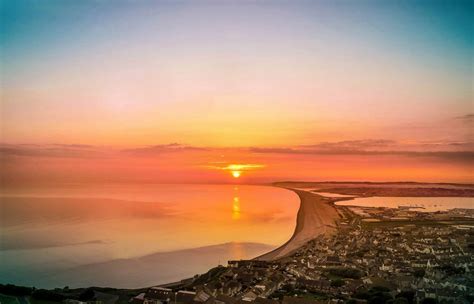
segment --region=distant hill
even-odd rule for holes
[[[106,262],[84,265],[66,270],[55,276],[44,278],[44,286],[63,286],[65,281],[72,287],[103,286],[112,286],[118,288],[137,288],[178,281],[207,271],[211,268],[217,266],[215,261],[219,259],[221,264],[226,265],[228,260],[237,259],[250,259],[272,250],[274,246],[256,243],[241,243],[234,242],[222,244],[168,252],[160,252],[137,258],[111,260]]]

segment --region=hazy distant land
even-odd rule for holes
[[[117,288],[124,287],[133,288],[148,287],[152,281],[154,285],[178,281],[187,277],[191,271],[195,270],[196,274],[202,269],[217,267],[215,263],[216,257],[220,257],[221,263],[225,265],[228,259],[249,258],[273,249],[275,247],[269,245],[256,243],[243,243],[233,242],[229,243],[167,252],[160,252],[136,258],[119,259],[79,266],[62,271],[58,274],[45,279],[49,286],[57,285],[60,286],[59,282],[67,282],[72,285],[77,286],[90,286],[92,281],[95,286],[112,286]],[[123,279],[126,276],[129,280],[130,284],[124,286]]]
[[[438,183],[399,182],[311,182],[290,181],[286,182],[277,182],[272,185],[285,188],[303,188],[307,190],[332,193],[359,196],[388,196],[411,197],[415,196],[424,197],[474,197],[474,184]]]

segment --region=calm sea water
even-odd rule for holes
[[[397,208],[400,206],[407,206],[417,208],[413,210],[424,212],[430,212],[443,211],[456,208],[469,209],[474,209],[474,198],[468,197],[359,197],[352,200],[336,202],[337,205],[348,206],[377,207]]]
[[[288,240],[294,229],[299,202],[298,197],[291,191],[267,186],[198,185],[109,185],[90,187],[82,186],[20,190],[2,189],[0,205],[0,263],[0,282],[27,285],[39,287],[86,286],[94,285],[120,287],[140,287],[179,280],[206,271],[210,268],[231,259],[253,258],[272,249]]]

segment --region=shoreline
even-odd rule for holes
[[[346,208],[335,204],[336,202],[353,200],[355,191],[359,192],[363,191],[366,196],[361,197],[370,197],[368,194],[384,197],[406,197],[415,193],[422,197],[430,197],[440,191],[438,187],[428,189],[428,185],[422,184],[425,187],[409,187],[404,183],[393,183],[398,185],[396,186],[392,185],[393,191],[387,192],[386,187],[373,187],[373,183],[364,186],[360,185],[354,186],[354,183],[341,185],[336,189],[333,184],[324,183],[325,187],[321,187],[321,183],[283,182],[263,186],[275,187],[286,190],[291,191],[297,195],[300,201],[296,215],[296,222],[294,216],[292,222],[296,224],[290,237],[281,245],[276,245],[279,247],[267,248],[248,256],[248,260],[267,261],[275,261],[282,260],[287,261],[289,256],[307,243],[321,235],[330,236],[336,232],[339,224],[339,220],[347,218]],[[460,197],[474,197],[472,192],[466,191],[464,187],[459,186],[453,193]],[[184,276],[183,280],[165,283],[155,286],[179,286],[191,278]],[[345,195],[345,197],[330,197],[318,192],[324,192],[326,190],[328,194]],[[101,286],[111,286],[107,284]],[[144,286],[149,284],[139,284]],[[289,222],[287,226],[292,225]]]
[[[281,258],[296,250],[309,241],[322,234],[330,234],[336,230],[336,221],[342,217],[333,202],[344,200],[348,198],[332,198],[326,197],[307,191],[299,189],[287,187],[280,187],[296,193],[300,200],[300,206],[297,215],[295,228],[292,237],[282,245],[275,249],[253,259],[258,260],[269,261]]]
[[[330,234],[336,230],[336,221],[343,217],[340,212],[335,203],[339,201],[343,201],[352,200],[358,197],[371,197],[375,196],[386,197],[437,197],[442,189],[450,191],[450,194],[445,197],[472,197],[474,184],[438,183],[396,182],[293,182],[278,182],[271,184],[273,186],[289,190],[294,192],[300,197],[300,206],[297,214],[296,225],[292,237],[282,245],[275,249],[253,259],[257,260],[270,261],[279,259],[288,255],[316,237],[323,234]],[[329,197],[318,194],[314,192],[315,190],[343,196],[337,197]],[[376,186],[390,186],[394,190],[387,193],[385,188]],[[368,195],[367,190],[373,191]],[[350,186],[357,186],[355,189]]]

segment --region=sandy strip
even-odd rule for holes
[[[258,257],[255,259],[262,260],[274,260],[285,256],[319,235],[333,232],[336,228],[335,221],[341,217],[333,203],[339,199],[324,197],[304,190],[291,188],[285,188],[295,192],[300,198],[300,207],[297,216],[297,224],[293,235],[290,240],[278,248],[268,253]]]

